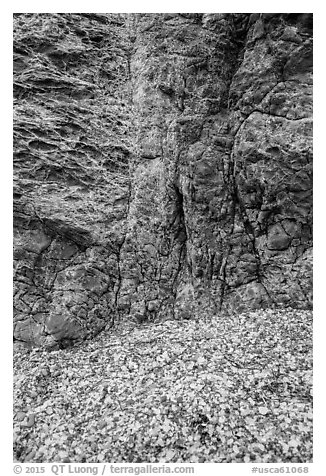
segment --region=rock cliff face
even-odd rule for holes
[[[311,306],[312,273],[312,17],[308,14],[18,14],[14,18],[14,152],[14,221],[15,251],[14,338],[20,341],[49,346],[92,336],[114,321],[116,316],[128,315],[141,321],[165,318],[190,318],[195,315],[276,305],[306,308]]]

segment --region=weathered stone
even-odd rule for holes
[[[17,178],[14,191],[15,215],[15,257],[17,265],[15,283],[15,339],[39,344],[54,345],[63,339],[77,340],[97,332],[113,319],[115,298],[119,285],[119,251],[124,238],[129,196],[129,174],[128,157],[130,153],[130,107],[128,53],[129,41],[125,23],[119,15],[51,14],[15,14],[15,46],[14,53],[15,75],[14,87],[15,103],[15,150],[14,165]]]
[[[33,427],[35,423],[35,419],[36,417],[34,413],[32,413],[28,415],[26,423],[22,423],[22,426],[24,426],[28,428],[29,428]]]
[[[23,421],[26,417],[27,416],[25,412],[18,412],[16,415],[17,422],[18,421]]]
[[[93,335],[112,324],[118,313],[141,321],[163,318],[191,318],[202,313],[270,306],[278,303],[300,307],[311,307],[312,191],[312,33],[311,16],[303,14],[19,14],[15,15],[14,71],[15,123],[14,149],[15,307],[14,335],[17,340],[45,346],[65,345]]]

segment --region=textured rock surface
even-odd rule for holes
[[[32,14],[16,16],[15,21],[15,49],[14,53],[15,75],[14,91],[15,97],[15,170],[17,174],[14,191],[17,277],[15,281],[15,338],[50,344],[55,340],[74,339],[97,332],[112,318],[119,288],[119,251],[124,239],[129,195],[130,105],[129,69],[127,31],[119,16],[101,15]]]
[[[277,304],[305,308],[311,306],[312,274],[312,20],[309,14],[134,14],[127,15],[62,14],[20,14],[15,17],[14,81],[15,113],[14,162],[16,178],[14,191],[15,207],[15,339],[42,345],[50,345],[93,335],[114,320],[115,315],[128,315],[139,320],[163,318],[189,318],[199,313],[241,310]]]

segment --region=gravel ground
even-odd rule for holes
[[[92,341],[86,342],[69,349],[49,352],[38,350],[18,350],[14,356],[14,460],[18,462],[214,462],[312,462],[312,315],[310,311],[286,310],[265,310],[220,318],[183,321],[170,321],[131,328],[122,325],[108,332],[104,332]]]

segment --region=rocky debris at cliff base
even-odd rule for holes
[[[170,321],[149,325],[103,333],[96,339],[70,349],[47,352],[39,350],[17,352],[14,356],[14,460],[20,462],[175,462],[292,462],[311,462],[312,455],[312,313],[308,311],[288,310],[265,310],[208,319],[203,316],[200,321]]]

